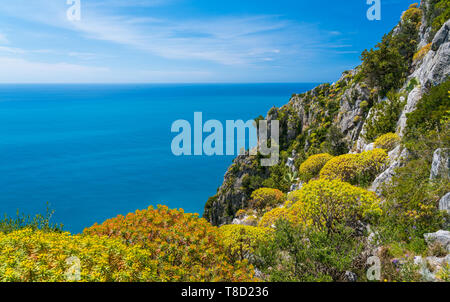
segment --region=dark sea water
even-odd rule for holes
[[[297,84],[181,85],[0,85],[0,214],[14,215],[18,209],[23,213],[34,214],[45,211],[46,201],[55,210],[54,221],[63,223],[67,231],[80,232],[94,223],[152,205],[165,204],[172,208],[182,208],[186,211],[202,214],[205,201],[216,192],[233,157],[175,157],[171,151],[171,141],[176,134],[171,133],[171,124],[179,118],[193,122],[194,111],[203,112],[203,120],[215,119],[220,121],[241,119],[246,121],[267,113],[272,106],[280,106],[287,103],[292,93],[300,93],[313,88],[315,84]]]

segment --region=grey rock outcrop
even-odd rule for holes
[[[450,253],[450,231],[448,231],[440,230],[440,231],[433,233],[429,233],[424,235],[425,240],[428,244],[432,244],[437,243],[439,244]]]
[[[426,54],[421,63],[410,76],[410,79],[414,78],[418,79],[421,85],[426,88],[433,86],[438,85],[444,81],[450,73],[450,36],[447,29],[450,25],[448,20],[443,26],[435,37],[431,50]]]
[[[415,87],[408,95],[406,104],[403,110],[397,125],[399,134],[400,132],[400,136],[402,136],[406,127],[407,123],[407,115],[415,110],[418,103],[422,97],[422,91],[421,87]]]
[[[437,51],[442,44],[449,41],[450,27],[450,20],[448,20],[436,34],[432,42],[432,44],[431,48],[433,51]]]
[[[444,177],[445,178],[449,178],[450,176],[450,149],[444,149],[440,148],[435,151],[433,156],[433,160],[430,175],[430,179],[433,180],[435,179]]]

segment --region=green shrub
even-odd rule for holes
[[[285,176],[290,172],[289,168],[283,163],[279,164],[269,168],[270,176],[270,177],[266,179],[262,182],[262,186],[264,187],[277,189],[281,191],[285,192],[289,191],[290,187],[290,183],[286,180]]]
[[[349,225],[353,225],[357,220],[370,219],[381,214],[380,202],[374,193],[338,180],[330,180],[320,179],[305,184],[301,190],[297,191],[292,201],[287,201],[288,212],[287,219],[292,222],[308,227],[312,226],[316,229],[323,231],[331,232],[335,231],[336,225],[342,224]]]
[[[402,17],[402,21],[399,25],[399,30],[394,36],[393,32],[383,37],[382,42],[378,44],[376,49],[366,50],[362,53],[362,71],[371,86],[379,88],[381,96],[385,96],[389,91],[400,89],[406,79],[407,73],[416,49],[418,35],[418,31],[420,27],[422,14],[422,10],[416,7],[410,7]]]
[[[249,207],[253,209],[259,210],[263,210],[269,207],[273,207],[283,203],[285,201],[285,197],[284,193],[279,190],[275,189],[267,188],[262,188],[257,190],[252,193],[250,202],[249,203]]]
[[[38,214],[34,216],[27,215],[17,212],[16,217],[10,217],[6,215],[0,221],[0,232],[4,233],[8,233],[23,229],[41,230],[47,232],[63,232],[63,225],[54,223],[51,222],[54,211],[50,209],[47,203],[46,214]]]
[[[345,271],[361,272],[362,268],[358,266],[357,259],[364,245],[363,240],[355,234],[354,230],[341,226],[337,227],[338,232],[330,233],[309,229],[294,226],[286,221],[280,220],[277,224],[274,235],[272,240],[260,246],[258,250],[259,262],[257,266],[264,273],[266,277],[265,281],[276,282],[320,282],[345,281]]]
[[[405,101],[401,101],[401,95],[395,93],[391,91],[388,94],[388,99],[376,105],[372,109],[372,113],[370,118],[366,120],[365,127],[365,132],[364,137],[367,141],[371,142],[375,140],[380,136],[387,133],[396,132],[397,124],[399,118],[404,107],[406,103]]]
[[[269,240],[273,230],[269,228],[265,228],[240,225],[223,225],[219,230],[223,238],[225,252],[231,260],[235,262],[239,261],[248,260],[252,257],[259,244],[264,244]]]
[[[418,103],[415,111],[411,113],[407,114],[407,125],[405,134],[408,139],[414,139],[417,134],[416,131],[420,131],[420,132],[437,129],[438,131],[442,131],[442,121],[444,117],[450,109],[450,100],[449,96],[450,88],[450,80],[447,80],[439,85],[434,87],[425,95],[422,98]]]

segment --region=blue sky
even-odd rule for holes
[[[400,0],[381,0],[381,21],[369,21],[366,17],[366,12],[370,7],[365,0],[308,1],[302,0],[138,0],[81,0],[81,20],[76,22],[67,20],[66,12],[69,7],[65,0],[2,0],[0,4],[0,83],[169,83],[230,82],[234,83],[263,82],[334,82],[342,72],[359,64],[360,53],[366,48],[371,48],[396,25],[402,12],[414,1]]]

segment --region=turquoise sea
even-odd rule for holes
[[[77,233],[96,222],[101,223],[106,219],[154,205],[162,204],[202,215],[205,202],[222,183],[224,174],[234,157],[175,157],[171,151],[171,143],[176,134],[171,133],[171,125],[175,120],[184,119],[193,122],[194,112],[203,112],[204,121],[214,119],[221,121],[242,119],[246,121],[267,113],[272,106],[286,105],[292,93],[300,93],[313,88],[316,84],[290,84],[284,84],[126,85],[0,85],[0,214],[14,215],[18,209],[23,213],[34,214],[45,211],[47,201],[55,212],[54,221],[63,223],[66,230]]]

